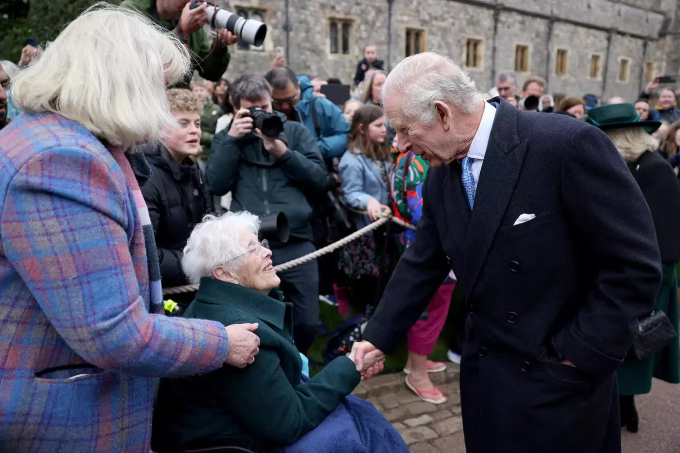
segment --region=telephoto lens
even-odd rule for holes
[[[253,126],[258,129],[267,137],[273,139],[279,139],[284,130],[283,123],[278,114],[265,111],[258,107],[250,107],[250,115],[253,119]]]
[[[225,28],[237,36],[239,40],[258,47],[262,46],[266,36],[267,30],[267,25],[256,20],[247,19],[213,5],[208,5],[206,9],[208,17],[208,22],[212,28]],[[204,2],[194,0],[191,5],[191,9],[198,7]]]

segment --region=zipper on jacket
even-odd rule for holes
[[[267,170],[263,168],[262,170],[261,168],[262,174],[262,187],[264,196],[263,205],[264,203],[265,214],[271,214],[270,210],[269,205],[267,198],[268,187],[267,182]]]

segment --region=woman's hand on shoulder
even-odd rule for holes
[[[229,342],[227,358],[224,363],[239,368],[244,368],[254,362],[256,357],[259,353],[260,338],[254,332],[259,327],[256,322],[251,324],[234,324],[226,327]]]

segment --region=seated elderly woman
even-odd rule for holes
[[[248,212],[227,213],[220,217],[208,216],[193,231],[184,250],[182,265],[190,281],[201,284],[195,299],[183,316],[219,321],[225,325],[250,322],[259,324],[256,334],[261,338],[260,353],[251,365],[243,369],[227,367],[202,375],[161,381],[158,400],[154,413],[152,447],[158,453],[224,446],[239,446],[253,451],[318,452],[399,452],[408,450],[398,433],[372,405],[350,394],[362,379],[351,356],[338,357],[311,379],[302,375],[303,360],[292,340],[292,304],[283,302],[277,288],[280,280],[272,266],[271,252],[266,241],[258,241],[259,219]],[[377,363],[373,368],[376,372],[382,365]]]

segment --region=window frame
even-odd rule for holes
[[[654,61],[646,61],[644,67],[644,71],[643,78],[645,83],[649,83],[649,82],[653,81],[656,76],[656,62]]]
[[[630,75],[632,63],[632,59],[629,57],[619,57],[618,61],[619,65],[617,78],[617,82],[622,83],[630,83]],[[621,78],[622,72],[625,65],[625,78]]]
[[[463,56],[462,60],[464,63],[464,68],[471,71],[484,71],[485,41],[484,37],[472,36],[465,36],[464,39]],[[477,60],[472,63],[479,63],[477,64],[470,65],[468,60],[469,54],[470,44],[476,42],[478,46],[476,54],[478,62]]]
[[[515,59],[514,63],[515,73],[523,74],[527,74],[531,72],[531,45],[519,43],[515,45]],[[526,64],[522,67],[519,67],[518,64],[519,63],[518,58],[521,49],[524,57],[522,62]]]
[[[421,53],[426,52],[427,33],[426,29],[414,27],[405,27],[403,37],[404,35],[404,58]]]
[[[356,29],[357,19],[349,16],[330,15],[326,17],[327,37],[326,51],[328,56],[332,58],[336,58],[349,57],[354,58],[355,46],[353,46],[353,41],[356,34]]]
[[[564,77],[568,76],[569,72],[569,49],[563,48],[556,49],[555,62],[555,75],[560,77]]]
[[[595,80],[602,80],[603,70],[602,61],[603,63],[603,54],[595,52],[590,54],[589,60],[589,64],[588,79]],[[598,60],[597,74],[593,76],[592,74],[593,64],[593,60],[596,56]]]

